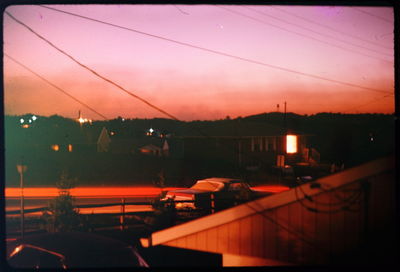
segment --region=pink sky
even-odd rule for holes
[[[276,105],[287,102],[289,111],[301,114],[311,114],[319,112],[371,112],[394,113],[394,97],[385,94],[307,77],[191,48],[60,13],[38,6],[10,6],[7,11],[77,59],[135,94],[140,96],[182,120],[209,119],[243,116],[276,110]],[[297,71],[394,93],[393,42],[393,9],[380,7],[357,7],[267,6],[233,6],[228,8],[243,15],[235,14],[217,6],[197,5],[114,5],[105,7],[100,5],[54,5],[55,8],[175,40]],[[95,76],[55,50],[4,14],[4,52],[11,56],[107,117],[144,118],[167,117]],[[6,57],[4,61],[4,94],[6,114],[18,114],[31,113],[42,115],[56,114],[68,117],[76,117],[80,109],[87,118],[100,119],[97,115],[58,91]],[[289,14],[283,11],[292,13],[348,34],[344,35]],[[350,52],[304,37],[304,35],[360,53]],[[303,36],[273,27],[269,24],[299,33]],[[329,38],[312,32],[307,29],[335,37]],[[267,15],[279,18],[285,22],[272,18]],[[353,43],[368,49],[357,47]],[[359,10],[374,14],[369,15]]]

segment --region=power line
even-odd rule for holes
[[[4,53],[4,55],[14,62],[16,63],[27,70],[35,75],[53,87],[64,94],[82,105],[98,115],[104,119],[107,120],[108,118],[91,107],[85,103],[76,98],[64,90],[54,84],[35,72],[31,69],[25,65],[15,59],[7,54],[8,53]]]
[[[387,47],[375,42],[361,38],[352,34],[350,34],[332,27],[325,25],[322,24],[316,21],[300,16],[296,14],[280,8],[274,6],[270,6],[275,9],[293,16],[309,22],[325,28],[329,29],[333,31],[350,37],[362,41],[373,44],[380,47],[393,50],[393,48],[391,47]]]
[[[88,20],[95,21],[103,24],[108,25],[130,31],[140,34],[167,41],[192,48],[231,58],[263,66],[287,72],[304,76],[312,78],[330,82],[348,86],[351,87],[363,89],[376,92],[392,94],[391,92],[383,90],[371,88],[355,84],[337,80],[302,72],[270,64],[263,62],[250,59],[210,49],[194,45],[163,37],[151,34],[133,29],[109,23],[95,19],[64,11],[44,6],[41,7],[50,9],[59,12],[82,18]],[[13,18],[18,22],[26,27],[28,27],[21,22]],[[33,34],[38,35],[34,31]],[[9,15],[8,11],[5,13]]]
[[[352,7],[353,9],[363,13],[371,16],[381,20],[387,22],[391,24],[395,23],[391,21],[386,19],[387,18],[383,18],[372,13],[367,12],[361,9],[354,7]]]
[[[375,103],[378,101],[379,101],[392,95],[385,95],[379,98],[374,99],[364,104],[359,105],[355,107],[353,107],[350,109],[343,111],[340,112],[345,113],[361,107],[363,107],[370,104]]]
[[[347,41],[328,34],[322,33],[298,24],[293,23],[286,20],[284,20],[280,18],[255,9],[248,7],[244,7],[246,8],[253,11],[258,13],[272,18],[283,22],[288,24],[293,25],[317,34],[323,36],[348,44],[352,46],[358,47],[369,51],[388,56],[394,56],[391,54],[389,54],[381,52],[380,51],[368,48],[361,45],[355,44]]]
[[[301,241],[319,250],[326,251],[324,252],[329,252],[327,249],[318,245],[314,242],[309,241],[310,238],[307,237],[303,234],[305,233],[301,234],[296,231],[289,228],[289,227],[282,224],[275,219],[270,216],[268,216],[264,211],[266,210],[260,210],[250,205],[250,201],[243,204],[245,205],[254,211],[255,213],[260,215],[266,219],[280,228],[285,230],[290,234],[294,235],[295,236]],[[263,209],[260,204],[258,204],[254,201],[251,203],[255,203],[259,208]]]
[[[61,49],[56,46],[48,40],[36,32],[28,26],[11,15],[9,12],[5,11],[5,13],[18,23],[25,27],[26,28],[31,32],[44,41],[61,53],[68,57],[76,63],[87,70],[91,72],[98,77],[106,81],[131,96],[137,99],[151,107],[162,113],[175,120],[179,120],[179,119],[158,107],[154,105],[146,100],[138,96],[127,90],[113,81],[101,75],[92,69],[85,65],[81,63],[73,57]]]
[[[190,14],[184,11],[180,8],[179,7],[178,5],[173,5],[175,8],[183,14],[187,15],[191,15]]]
[[[226,10],[234,14],[236,14],[261,23],[267,25],[295,34],[300,36],[303,37],[325,44],[347,51],[368,57],[382,61],[393,63],[393,62],[386,60],[378,58],[377,57],[362,53],[361,52],[350,49],[324,41],[314,37],[294,31],[287,29],[283,27],[272,24],[259,19],[242,13],[237,11],[232,10],[225,7],[220,6],[216,6],[222,9]]]

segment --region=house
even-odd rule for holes
[[[140,146],[139,151],[141,154],[145,154],[157,156],[162,157],[160,156],[165,156],[165,157],[169,156],[169,145],[167,141],[168,140],[164,140],[161,146],[153,144],[149,144],[141,147]]]
[[[184,143],[184,157],[188,159],[200,159],[214,158],[234,164],[240,167],[253,167],[261,162],[265,165],[276,165],[278,156],[283,158],[283,165],[293,163],[309,160],[310,155],[304,153],[309,151],[307,147],[307,135],[295,134],[289,135],[254,135],[250,136],[246,135],[242,136],[194,136],[180,137]]]
[[[144,154],[157,156],[161,156],[162,152],[162,148],[158,146],[151,144],[150,144],[139,148],[140,153]]]
[[[105,127],[103,127],[97,141],[97,152],[108,152],[111,140],[107,130]]]
[[[147,247],[160,245],[220,254],[222,255],[223,266],[265,266],[288,265],[323,265],[336,264],[349,265],[353,264],[366,265],[374,261],[378,264],[395,263],[396,242],[394,238],[397,231],[395,222],[396,206],[395,196],[394,157],[386,157],[369,162],[317,180],[311,183],[306,183],[290,190],[256,200],[194,220],[153,233],[148,237],[140,239],[142,246]]]

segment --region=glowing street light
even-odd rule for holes
[[[20,120],[21,125],[22,124],[24,123],[24,119],[22,117]]]
[[[34,114],[32,117],[33,122],[34,121],[38,119],[37,118]]]

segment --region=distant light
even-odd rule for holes
[[[23,127],[21,128],[29,128],[29,124],[25,124],[21,126]]]
[[[151,127],[149,130],[150,133],[153,133],[154,131]]]
[[[53,145],[52,144],[51,149],[55,151],[59,151],[59,145],[55,144],[57,145]]]
[[[115,132],[111,131],[110,133],[112,136],[115,135]]]
[[[24,119],[22,117],[20,120],[21,125],[23,122],[24,124]]]
[[[296,153],[297,151],[297,136],[295,135],[287,135],[286,138],[286,152],[290,154]]]
[[[34,121],[38,118],[34,115],[32,117],[33,122]]]
[[[32,120],[30,119],[27,121],[30,123],[32,123]]]
[[[73,147],[72,144],[69,144],[68,147],[68,151],[71,152],[73,151]]]
[[[86,121],[81,117],[78,119],[78,122],[82,124],[83,123]]]
[[[123,123],[125,120],[123,117],[122,119]]]

